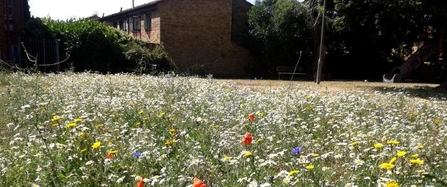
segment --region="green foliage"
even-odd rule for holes
[[[134,60],[136,64],[134,71],[140,74],[153,74],[161,72],[165,72],[178,69],[172,60],[167,52],[165,51],[163,46],[159,45],[153,45],[146,47],[139,45],[135,43],[130,43],[126,45],[123,45],[124,49],[124,53],[127,60]]]
[[[25,25],[25,36],[52,38],[59,38],[61,41],[61,53],[69,52],[70,56],[69,62],[74,66],[75,71],[95,71],[103,73],[130,72],[135,70],[140,73],[147,72],[140,70],[148,64],[158,64],[164,68],[161,70],[168,71],[172,70],[175,66],[168,54],[164,51],[162,46],[156,47],[148,48],[149,44],[142,42],[119,30],[105,25],[97,21],[89,20],[69,20],[63,21],[46,18],[42,19],[37,18],[32,20]],[[72,68],[68,66],[64,68]]]
[[[447,1],[425,1],[421,0],[403,1],[389,1],[385,0],[371,1],[343,0],[326,0],[326,9],[323,13],[323,0],[305,0],[301,2],[286,0],[258,0],[252,8],[249,14],[249,22],[251,29],[251,33],[257,40],[257,54],[270,65],[286,62],[292,64],[296,58],[298,51],[303,51],[306,57],[316,56],[314,49],[319,44],[322,13],[325,15],[326,36],[327,52],[326,57],[328,72],[337,77],[356,79],[361,77],[366,78],[378,77],[389,70],[390,66],[398,64],[402,61],[392,56],[391,49],[400,47],[405,44],[410,46],[415,42],[426,39],[425,30],[427,26],[431,26],[439,33],[444,28],[447,18],[445,11],[447,7]],[[434,41],[438,41],[439,35],[434,34]],[[351,71],[351,69],[363,69],[359,71]]]
[[[312,38],[310,34],[310,30],[307,26],[306,19],[306,8],[302,3],[292,0],[266,0],[262,1],[257,1],[250,11],[249,14],[249,18],[250,34],[256,39],[258,44],[256,51],[260,58],[267,60],[267,65],[295,65],[297,58],[298,60],[299,51],[302,51],[309,55]]]
[[[407,1],[389,1],[385,0],[371,1],[337,0],[329,1],[326,14],[328,18],[328,48],[341,59],[337,62],[341,69],[368,69],[368,73],[377,75],[390,70],[382,67],[389,68],[390,62],[398,65],[399,60],[392,56],[391,49],[406,45],[412,46],[414,42],[425,40],[427,42],[428,38],[424,29],[428,26],[434,26],[434,30],[440,31],[445,22],[446,18],[444,11],[447,5],[444,1],[425,1],[421,0]],[[365,72],[358,71],[358,76],[365,76]]]

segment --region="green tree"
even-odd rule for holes
[[[379,78],[381,74],[390,70],[390,67],[398,65],[402,63],[401,58],[390,62],[391,52],[391,48],[396,48],[405,44],[410,45],[414,42],[422,40],[426,40],[425,28],[428,26],[433,26],[435,30],[439,31],[443,30],[444,24],[447,20],[445,10],[447,7],[446,1],[429,1],[419,0],[397,1],[379,0],[375,1],[341,0],[328,0],[329,4],[327,13],[328,21],[328,45],[330,66],[331,72],[337,72],[348,73],[353,76],[348,78],[358,78],[362,76],[376,77]],[[346,72],[345,69],[354,69],[357,71]]]
[[[312,37],[309,29],[307,26],[306,14],[307,9],[303,4],[295,0],[265,0],[261,1],[257,0],[249,12],[249,20],[250,34],[254,37],[256,44],[255,53],[260,60],[261,65],[270,69],[275,66],[280,65],[285,65],[294,66],[297,61],[301,50],[308,60],[312,53],[311,49]],[[305,64],[301,62],[303,66],[308,66],[309,63]]]

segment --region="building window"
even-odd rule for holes
[[[123,21],[120,21],[119,26],[120,29],[124,31],[127,31],[127,22],[125,20],[121,20]]]
[[[133,17],[133,30],[136,31],[140,31],[141,29],[141,20],[139,16],[135,16],[137,17]]]
[[[7,13],[8,11],[8,17],[11,21],[13,18],[13,14],[14,16],[13,11],[14,11],[13,6],[13,0],[8,0]]]
[[[128,28],[131,33],[133,30],[133,18],[131,17],[129,17],[128,20],[127,24],[128,22]]]
[[[13,7],[8,7],[8,16],[9,20],[12,20],[13,18],[13,14],[14,16],[13,11]]]
[[[146,14],[145,17],[144,22],[144,26],[146,30],[151,30],[151,14],[149,13],[150,14]]]

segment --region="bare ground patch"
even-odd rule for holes
[[[422,89],[420,88],[429,89],[434,89],[440,84],[416,83],[393,83],[373,82],[351,81],[324,81],[317,84],[311,81],[293,81],[271,80],[249,80],[234,79],[230,80],[217,80],[220,81],[225,82],[236,85],[240,87],[258,89],[267,89],[288,86],[300,87],[312,89],[326,91],[324,90],[335,91],[345,91],[366,90],[389,89]]]

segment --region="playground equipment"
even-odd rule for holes
[[[393,68],[389,74],[384,74],[383,77],[383,82],[395,83],[400,82],[407,78],[411,75],[425,62],[432,56],[438,54],[439,54],[439,44],[430,43],[429,44],[425,44],[421,47],[414,53],[403,63],[398,67]]]

